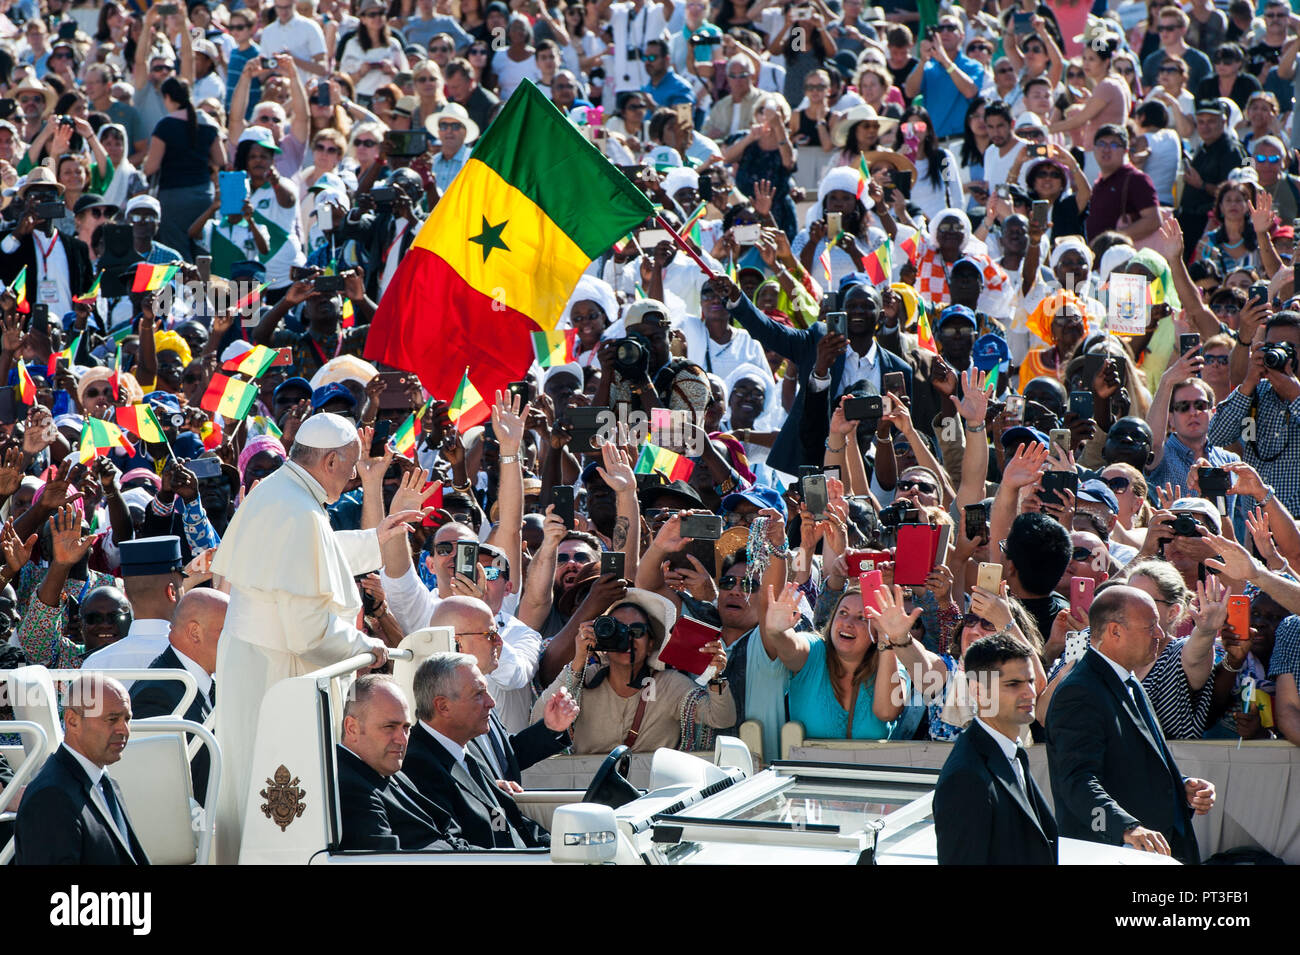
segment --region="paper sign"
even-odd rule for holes
[[[1115,334],[1140,335],[1145,333],[1148,327],[1147,280],[1144,276],[1119,273],[1112,273],[1109,278],[1108,291],[1107,330]]]

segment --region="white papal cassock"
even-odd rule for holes
[[[221,694],[215,710],[215,730],[223,755],[223,776],[217,822],[217,861],[226,865],[237,862],[246,800],[255,768],[251,765],[261,703],[266,691],[276,682],[333,664],[383,643],[365,635],[354,627],[363,604],[353,577],[378,569],[381,559],[376,530],[334,531],[325,508],[329,496],[317,480],[290,460],[272,475],[259,483],[238,508],[212,563],[212,571],[231,584],[231,598],[218,651],[216,682]],[[259,779],[273,774],[276,767],[259,767]]]

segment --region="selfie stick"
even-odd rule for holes
[[[670,224],[660,213],[655,217],[660,226],[667,231],[676,243],[710,279],[720,277],[690,246],[683,237]]]

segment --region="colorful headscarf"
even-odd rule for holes
[[[728,459],[731,465],[744,481],[750,485],[756,483],[756,477],[749,465],[742,443],[732,434],[724,432],[714,432],[709,435],[710,439],[723,443],[728,448]]]
[[[171,331],[156,331],[154,335],[155,352],[172,351],[179,355],[183,366],[188,366],[193,359],[189,345],[178,333]]]
[[[1051,325],[1055,315],[1066,306],[1071,305],[1077,309],[1083,318],[1085,336],[1087,333],[1089,312],[1087,306],[1072,290],[1059,290],[1046,295],[1028,316],[1027,325],[1030,332],[1036,335],[1049,346],[1056,345]]]
[[[263,451],[271,453],[282,461],[288,458],[285,449],[279,438],[268,434],[260,434],[248,440],[237,459],[237,468],[242,485],[248,463],[252,457]]]

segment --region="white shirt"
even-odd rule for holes
[[[213,677],[200,665],[177,648],[172,646],[173,651],[185,670],[195,677],[199,695],[206,699],[209,698]]]
[[[289,53],[297,58],[310,61],[318,54],[325,54],[326,50],[323,32],[320,26],[312,20],[295,13],[288,23],[282,23],[278,20],[263,28],[259,42],[262,55],[269,56],[283,52]],[[310,77],[299,67],[299,78],[305,82]]]
[[[454,741],[442,734],[424,721],[420,721],[419,725],[435,739],[453,758],[462,768],[466,768],[466,747]]]
[[[991,192],[996,185],[1007,183],[1007,176],[1014,162],[1027,144],[1019,140],[1012,149],[1004,156],[999,148],[992,143],[986,148],[983,159],[984,179],[988,184]],[[1017,182],[1023,184],[1024,175],[1023,170]]]
[[[503,643],[501,660],[496,670],[486,676],[490,692],[497,705],[496,712],[509,733],[518,733],[530,725],[530,713],[535,700],[532,686],[540,661],[542,642],[540,634],[504,610],[496,615],[496,624],[501,634]],[[513,666],[504,671],[500,664],[506,662],[507,648],[513,661]],[[517,685],[505,685],[507,676]]]
[[[169,646],[170,621],[161,619],[134,619],[125,637],[87,656],[82,666],[84,670],[114,669],[147,669],[156,657]],[[134,681],[122,680],[123,684],[128,690]]]
[[[1092,647],[1101,657],[1114,671],[1120,680],[1125,686],[1134,702],[1137,706],[1140,714],[1142,710],[1142,706],[1134,695],[1133,686],[1127,681],[1136,680],[1135,674],[1131,671],[1124,668],[1106,655],[1106,654],[1095,647]]]
[[[871,382],[876,388],[878,393],[883,393],[881,363],[879,359],[878,343],[873,339],[872,344],[865,355],[859,355],[851,346],[847,347],[844,356],[844,369],[839,382],[842,388],[861,380]],[[809,378],[812,391],[822,391],[830,386],[830,376],[820,379],[814,375]]]
[[[111,786],[111,778],[107,777],[105,768],[95,764],[79,752],[65,743],[61,746],[76,759],[91,781],[91,797],[96,803],[104,818],[110,821],[115,829],[118,829],[113,814],[109,809],[101,784],[107,779]],[[129,839],[127,833],[119,830],[118,834],[129,847]],[[125,809],[122,815],[125,819]]]
[[[974,719],[995,741],[1012,766],[1014,774],[1023,792],[1027,795],[1028,790],[1023,767],[1016,755],[1020,747],[1018,741],[1007,737],[976,716]]]
[[[52,247],[50,243],[51,239],[38,232],[32,235],[35,245],[34,257],[36,266],[37,291],[35,301],[48,303],[51,316],[62,316],[72,309],[69,264],[65,248],[56,231]],[[54,282],[55,299],[51,302],[42,295],[42,283],[48,278]],[[41,255],[48,248],[48,257]]]

